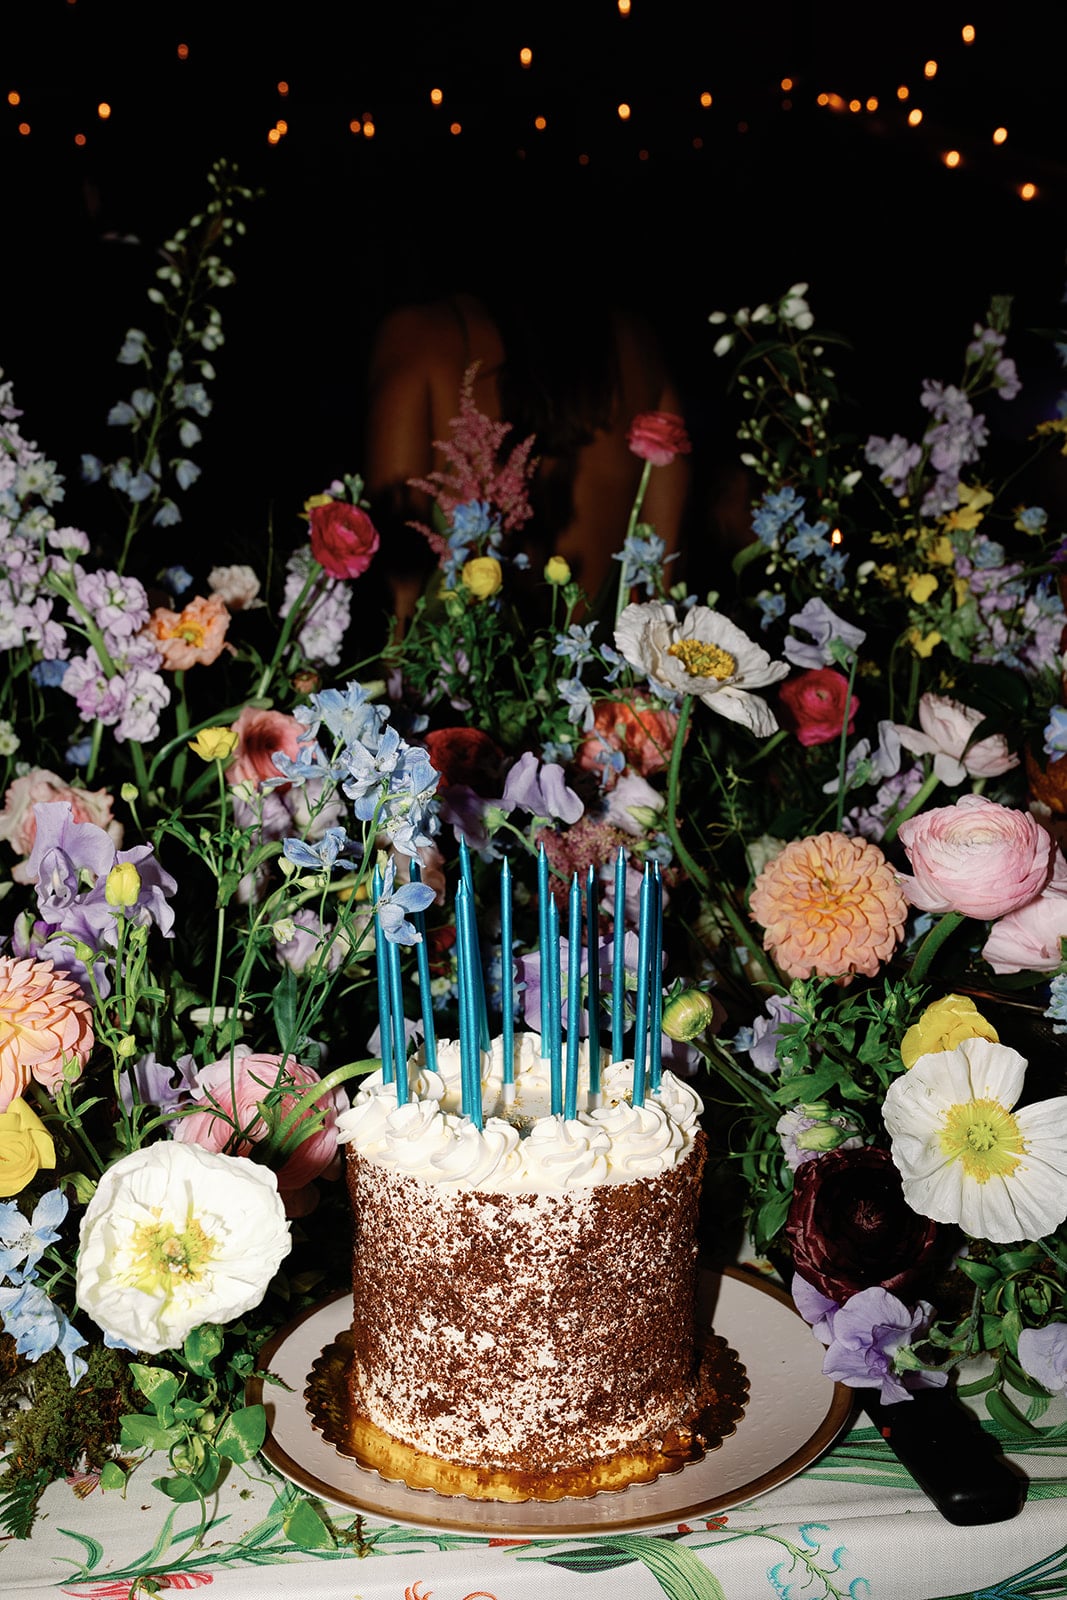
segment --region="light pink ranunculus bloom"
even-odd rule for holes
[[[917,712],[922,732],[900,724],[894,725],[902,745],[913,754],[933,754],[933,771],[940,781],[950,786],[961,784],[966,777],[983,778],[998,776],[1018,765],[1018,756],[1011,751],[1003,734],[997,734],[967,745],[984,718],[982,713],[947,697],[926,693],[920,699]]]
[[[239,741],[232,761],[226,770],[226,781],[232,786],[247,782],[255,786],[268,779],[278,778],[280,774],[272,759],[274,753],[283,753],[295,762],[299,754],[298,738],[303,729],[296,719],[282,712],[245,707],[231,727]]]
[[[229,1056],[206,1066],[197,1073],[198,1087],[196,1094],[204,1108],[174,1121],[175,1140],[234,1155],[244,1155],[268,1136],[268,1126],[259,1105],[281,1080],[284,1090],[272,1098],[271,1123],[284,1121],[306,1089],[321,1081],[314,1069],[290,1058],[282,1068],[282,1055],[254,1052],[238,1044],[232,1064]],[[335,1163],[337,1154],[336,1119],[348,1106],[348,1097],[341,1088],[328,1093],[300,1118],[305,1121],[318,1107],[327,1110],[324,1124],[300,1143],[277,1170],[278,1187],[288,1216],[301,1216],[313,1209],[317,1198],[311,1185]]]
[[[35,841],[37,824],[34,808],[38,803],[67,802],[71,805],[72,819],[75,823],[88,822],[105,829],[117,847],[121,847],[123,834],[122,824],[112,818],[113,797],[104,790],[93,791],[70,787],[63,779],[47,769],[34,769],[13,781],[6,793],[3,810],[0,814],[0,838],[6,839],[17,854],[29,858]],[[12,876],[17,883],[34,882],[25,859],[12,869]]]
[[[264,603],[259,597],[260,581],[253,568],[247,565],[233,564],[213,567],[208,576],[208,584],[212,594],[218,597],[231,612],[263,607]]]
[[[985,921],[1009,915],[1041,893],[1051,878],[1054,846],[1052,838],[1029,812],[1008,808],[975,794],[966,794],[952,806],[921,812],[901,824],[898,834],[915,876],[901,875],[901,884],[911,906],[937,914],[953,911]]]
[[[1061,940],[1067,937],[1067,862],[1060,851],[1056,850],[1052,878],[1043,892],[1020,908],[1000,918],[992,925],[981,954],[997,974],[1008,974],[1023,971],[1052,971],[1059,967],[1061,960]]]

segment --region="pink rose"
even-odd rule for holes
[[[174,1140],[198,1145],[206,1149],[244,1156],[268,1135],[268,1125],[259,1108],[269,1095],[271,1125],[283,1122],[306,1090],[321,1080],[315,1070],[290,1058],[282,1068],[282,1055],[251,1052],[247,1047],[237,1045],[232,1063],[229,1056],[204,1067],[197,1072],[198,1088],[194,1093],[206,1108],[175,1120]],[[313,1209],[317,1197],[309,1186],[336,1161],[336,1117],[348,1107],[348,1096],[339,1088],[326,1094],[299,1118],[304,1122],[322,1108],[327,1112],[324,1124],[298,1144],[277,1171],[278,1185],[288,1216],[301,1216]]]
[[[1052,870],[1053,840],[1030,813],[1004,807],[975,794],[966,794],[952,806],[922,812],[901,824],[898,834],[914,872],[914,877],[901,876],[902,887],[912,907],[935,913],[958,912],[984,921],[1006,916],[1035,898],[1048,883]]]
[[[35,804],[67,801],[71,805],[72,820],[77,823],[88,822],[105,829],[117,847],[121,847],[123,834],[122,824],[112,818],[113,798],[104,790],[92,791],[70,787],[57,775],[46,769],[35,769],[13,781],[7,792],[3,810],[0,814],[0,837],[7,840],[16,854],[27,857],[31,854],[36,836],[37,824],[34,810]],[[12,868],[12,877],[19,883],[33,883],[26,860]]]
[[[640,414],[633,419],[627,437],[628,446],[636,456],[656,466],[669,465],[677,455],[690,453],[691,446],[682,417],[674,413],[654,411]]]
[[[225,775],[231,787],[246,782],[256,786],[264,780],[280,777],[279,772],[272,759],[274,752],[282,753],[294,761],[299,755],[298,736],[303,731],[296,719],[282,712],[245,707],[232,727],[240,741]]]
[[[1056,849],[1052,878],[1042,893],[1015,911],[1000,918],[992,925],[981,954],[997,974],[1008,974],[1023,971],[1052,971],[1059,967],[1061,960],[1061,940],[1067,937],[1067,862],[1060,851]]]
[[[975,778],[998,776],[1018,765],[1018,756],[1011,751],[1003,734],[995,734],[974,743],[968,743],[984,719],[982,713],[946,697],[926,693],[920,699],[917,711],[922,732],[898,724],[894,725],[902,745],[913,754],[934,754],[933,770],[938,780],[950,786],[959,784],[968,776]]]
[[[840,737],[847,707],[848,733],[854,732],[854,720],[860,704],[856,696],[848,696],[848,682],[843,674],[829,667],[822,667],[803,672],[783,685],[778,695],[785,712],[785,719],[792,728],[800,744],[808,748]]]
[[[341,501],[328,500],[326,504],[312,506],[310,510],[310,543],[312,555],[328,575],[337,579],[349,579],[361,576],[367,569],[379,546],[379,536],[367,514],[360,508]]]

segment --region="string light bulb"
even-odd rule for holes
[[[7,103],[13,107],[17,107],[21,102],[21,96],[19,92],[15,91],[10,91],[7,96]]]
[[[995,145],[1002,145],[1006,140],[1008,136],[1008,131],[1004,126],[999,126],[993,131],[992,140]]]
[[[519,60],[523,68],[528,68],[532,64],[533,56],[532,50],[527,46],[523,46],[519,52]]]
[[[976,31],[973,25],[965,24],[961,30],[961,37],[964,44],[969,45],[975,41]]]
[[[189,46],[185,43],[178,43],[176,52],[179,60],[184,61],[188,59],[189,53]]]
[[[700,94],[699,101],[701,107],[706,109],[712,106],[713,102],[713,97],[710,91],[705,90]]]
[[[923,118],[923,113],[920,108],[915,107],[908,113],[907,122],[910,127],[915,127],[919,126]]]

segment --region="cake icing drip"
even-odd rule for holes
[[[504,1091],[501,1041],[481,1055],[480,1067],[485,1121],[481,1131],[461,1113],[459,1044],[444,1040],[438,1045],[437,1073],[413,1062],[407,1104],[398,1105],[395,1084],[384,1084],[380,1071],[365,1081],[350,1109],[338,1119],[338,1138],[373,1163],[438,1185],[490,1192],[555,1191],[623,1183],[673,1170],[692,1148],[699,1126],[700,1100],[690,1086],[667,1071],[641,1107],[630,1104],[634,1068],[630,1061],[605,1065],[600,1094],[590,1095],[587,1046],[579,1070],[578,1114],[572,1120],[551,1112],[550,1065],[541,1056],[538,1035],[516,1035],[515,1084],[511,1097]]]

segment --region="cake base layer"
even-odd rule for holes
[[[389,1481],[442,1495],[507,1502],[552,1501],[618,1491],[679,1471],[721,1445],[741,1421],[748,1396],[748,1378],[740,1358],[721,1337],[709,1336],[700,1367],[698,1411],[666,1432],[664,1438],[625,1450],[606,1460],[547,1472],[521,1471],[462,1466],[423,1454],[389,1435],[356,1410],[351,1400],[352,1333],[347,1330],[321,1352],[309,1376],[304,1398],[313,1424],[340,1454]]]

